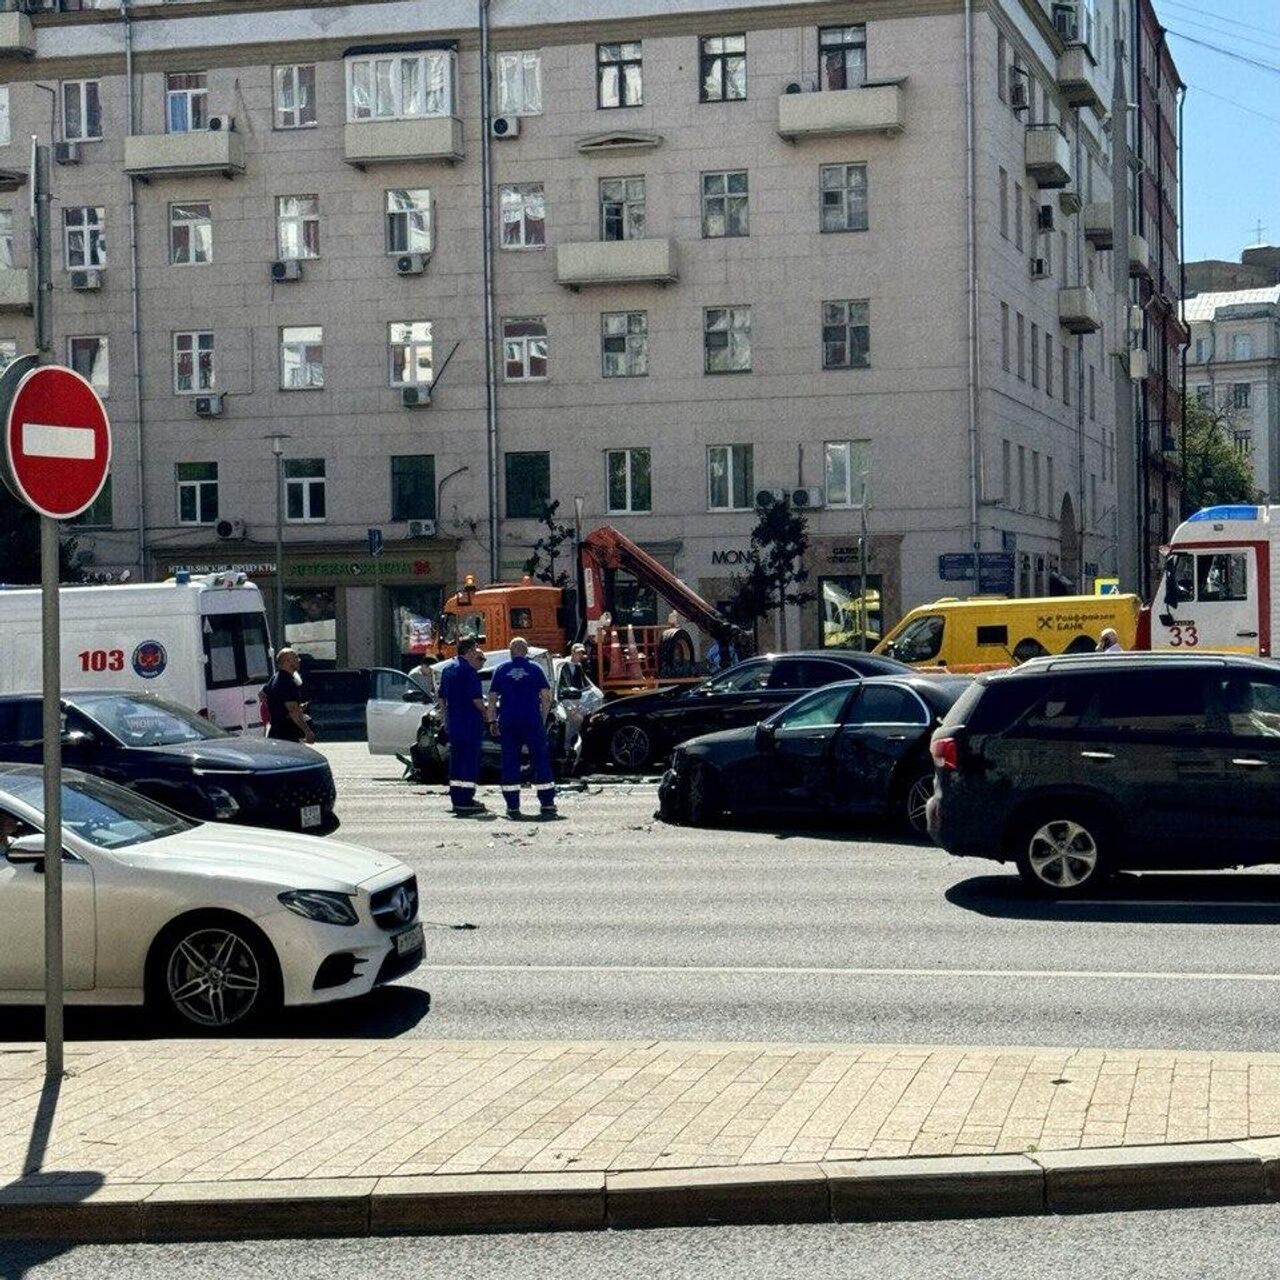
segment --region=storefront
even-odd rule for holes
[[[865,579],[857,536],[812,538],[805,562],[810,574],[808,586],[816,598],[801,611],[801,645],[806,648],[872,649],[901,615],[901,535],[873,535],[868,539]]]
[[[364,542],[303,549],[286,548],[284,571],[285,605],[285,643],[302,653],[305,665],[322,669],[380,666],[408,669],[434,644],[434,627],[445,593],[456,587],[456,544],[446,543],[387,544],[383,556],[371,557]],[[218,546],[156,553],[156,577],[163,579],[180,570],[201,573],[229,570],[243,572],[263,590],[268,617],[274,626],[276,570],[274,549],[222,543]]]

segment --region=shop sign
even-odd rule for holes
[[[395,575],[423,577],[431,574],[431,561],[424,559],[406,560],[392,560],[382,559],[376,565],[369,561],[325,561],[286,563],[286,577],[291,578],[352,577],[377,574],[380,578]]]
[[[860,559],[860,544],[846,544],[833,546],[826,559],[832,562],[841,563],[854,561]]]
[[[711,557],[712,565],[740,565],[749,562],[751,552],[733,548],[713,550]]]

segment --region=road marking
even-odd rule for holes
[[[971,969],[918,968],[729,966],[725,967],[618,965],[420,965],[418,972],[517,974],[521,973],[582,974],[773,976],[897,977],[920,978],[999,978],[1069,980],[1215,981],[1253,983],[1280,983],[1280,973],[1135,971]]]
[[[70,459],[93,460],[96,455],[96,434],[93,428],[65,425],[28,422],[22,424],[22,437],[21,452],[26,456]]]

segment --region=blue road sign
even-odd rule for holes
[[[975,575],[973,554],[967,553],[945,553],[940,555],[938,561],[938,574],[941,581],[972,581]]]
[[[1012,595],[1014,590],[1015,561],[1012,552],[980,552],[978,558],[978,592],[983,593]]]
[[[369,554],[373,557],[378,557],[382,555],[384,550],[384,542],[382,530],[380,528],[372,527],[367,529]]]

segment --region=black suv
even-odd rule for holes
[[[1023,878],[1037,890],[1056,896],[1083,893],[1119,870],[1218,869],[1280,861],[1280,664],[1226,655],[1117,654],[1036,659],[1010,671],[981,676],[955,704],[931,740],[936,786],[928,807],[929,834],[949,852],[1015,862]]]

